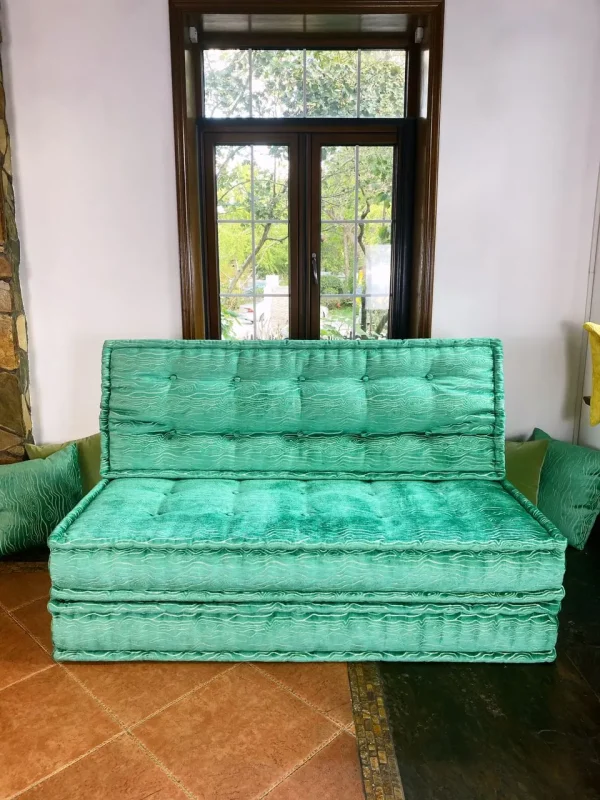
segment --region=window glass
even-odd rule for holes
[[[217,237],[222,337],[226,339],[276,339],[289,337],[289,227],[288,214],[289,156],[287,147],[278,145],[217,145],[215,155],[217,202]]]
[[[321,229],[320,323],[321,339],[386,338],[387,334],[392,255],[392,197],[394,158],[394,148],[390,146],[326,146],[321,149]]]
[[[204,51],[204,100],[205,118],[251,118],[395,118],[404,116],[405,92],[405,50],[254,50],[210,49]]]

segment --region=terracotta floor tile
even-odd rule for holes
[[[276,685],[263,674],[248,665],[238,665],[211,683],[134,729],[135,733],[162,762],[201,800],[249,800],[269,788],[335,732],[336,728],[331,722]]]
[[[48,594],[50,589],[50,576],[46,570],[27,572],[0,572],[0,603],[10,610],[23,604],[39,598]]]
[[[154,764],[151,760],[132,739],[125,734],[105,745],[20,796],[24,800],[138,800],[185,800],[186,794],[172,782],[162,770]]]
[[[57,665],[0,691],[0,798],[6,798],[27,787],[116,734],[120,729],[67,673]]]
[[[346,663],[261,663],[256,665],[288,687],[297,694],[345,726],[352,721],[352,709],[347,667]]]
[[[28,634],[13,620],[4,612],[0,611],[0,689],[3,689],[16,681],[20,680],[52,664],[52,660]]]
[[[69,664],[67,668],[99,699],[118,716],[123,723],[128,726],[138,722],[162,707],[174,701],[195,687],[206,682],[231,665],[222,663],[164,662],[131,662],[127,663],[85,663]]]
[[[48,652],[52,654],[51,625],[51,616],[47,608],[48,598],[42,598],[42,599],[34,601],[12,612],[14,617],[18,619],[27,629],[32,635],[36,637]]]
[[[364,795],[359,757],[356,740],[347,733],[342,732],[339,736],[266,796],[265,800],[307,800],[307,798],[318,798],[318,800],[364,800]]]

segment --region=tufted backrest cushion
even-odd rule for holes
[[[102,475],[111,478],[125,476],[236,478],[304,478],[411,479],[502,478],[504,474],[504,423],[501,343],[495,340],[335,341],[114,341],[105,343],[103,355],[102,436]]]

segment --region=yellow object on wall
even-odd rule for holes
[[[600,423],[600,324],[588,322],[584,324],[584,329],[588,331],[591,351],[592,365],[592,393],[590,403],[590,424],[593,426]]]

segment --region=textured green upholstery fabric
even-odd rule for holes
[[[558,603],[517,605],[404,604],[324,604],[264,603],[260,604],[92,603],[61,603],[53,600],[51,607],[57,658],[65,660],[282,660],[296,661],[315,660],[497,661],[514,662],[550,661],[555,657]]]
[[[110,342],[104,347],[101,422],[103,479],[50,536],[54,654],[60,660],[336,660],[365,659],[530,662],[553,659],[566,541],[538,509],[504,479],[504,424],[501,344],[493,340],[416,340],[376,342]]]
[[[533,434],[533,440],[549,440],[549,446],[542,471],[538,504],[540,509],[551,520],[574,547],[582,550],[585,545],[600,511],[600,451],[553,439],[543,431],[536,428]]]
[[[513,593],[513,600],[522,601],[521,594],[554,591],[562,584],[565,543],[563,537],[525,502],[498,482],[481,481],[415,482],[170,480],[145,478],[112,481],[94,497],[83,514],[73,516],[53,535],[53,597],[65,599],[106,600],[211,600],[218,596],[243,598],[248,591],[261,600],[282,600],[302,592],[311,596],[362,600],[371,594],[381,599],[402,598],[408,593],[443,593],[450,598],[473,592],[485,600],[492,593]]]
[[[109,342],[104,346],[101,427],[103,438],[102,476],[107,477],[219,477],[395,479],[481,478],[498,479],[504,477],[504,424],[501,344],[495,340],[352,341],[150,342]]]
[[[77,446],[79,463],[84,494],[88,493],[100,480],[100,433],[74,441]],[[73,442],[39,445],[25,443],[25,449],[30,460],[45,458],[66,447]]]
[[[81,500],[82,490],[76,446],[72,445],[43,460],[29,461],[16,464],[0,466],[0,555],[17,552],[45,543],[52,530],[74,507]]]

